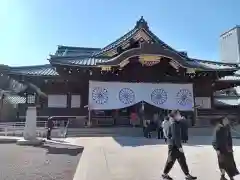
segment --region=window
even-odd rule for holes
[[[72,95],[71,98],[71,108],[80,108],[81,106],[81,96],[79,95]]]
[[[195,105],[200,107],[197,108],[202,109],[211,109],[211,98],[209,97],[195,97]]]
[[[36,100],[35,95],[27,95],[27,103],[30,104],[34,104],[35,102],[35,98]]]

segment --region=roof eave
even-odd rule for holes
[[[53,62],[52,60],[51,64],[54,66],[58,65],[63,66],[70,66],[75,67],[86,68],[95,67],[95,68],[99,66],[95,65],[86,65],[74,64],[70,63],[58,62]]]

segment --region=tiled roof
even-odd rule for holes
[[[49,61],[53,64],[68,65],[86,66],[94,66],[98,63],[106,62],[107,58],[96,57],[92,57],[80,56],[80,57],[64,58],[52,60]]]
[[[102,49],[98,48],[94,48],[82,47],[64,46],[58,46],[58,48],[55,54],[55,56],[67,56],[65,57],[71,56],[69,57],[76,56],[86,55],[90,56],[94,53],[96,53],[100,51]]]
[[[196,59],[191,58],[191,60],[193,60],[196,64],[196,62],[200,65],[207,68],[220,70],[223,69],[230,69],[237,68],[237,64],[229,63],[224,63],[211,61]]]
[[[187,57],[187,54],[176,50],[165,43],[156,36],[149,28],[146,21],[142,18],[137,22],[135,27],[127,33],[112,43],[101,49],[97,48],[70,47],[68,46],[59,46],[57,52],[61,52],[65,51],[65,55],[60,56],[52,55],[50,61],[53,64],[71,65],[88,66],[93,66],[99,63],[107,63],[109,64],[114,63],[114,58],[108,59],[105,57],[101,57],[105,52],[122,45],[123,43],[128,41],[140,32],[144,32],[148,36],[156,43],[161,45],[165,49],[166,49],[172,53],[177,57],[178,57],[184,61],[183,66],[201,69],[204,70],[225,70],[229,69],[236,68],[236,65],[232,64],[221,63],[201,60]],[[68,51],[82,52],[73,56],[68,56],[67,50]],[[86,52],[93,52],[91,53],[84,53]]]
[[[240,81],[240,76],[225,76],[219,79],[221,81]]]
[[[240,81],[240,70],[237,71],[233,74],[235,75],[229,76],[225,76],[219,79],[219,81]]]
[[[123,36],[118,39],[112,43],[101,49],[102,50],[98,52],[94,55],[98,55],[103,53],[113,48],[118,46],[123,42],[128,40],[131,39],[134,34],[140,29],[137,28],[135,28],[131,30]]]
[[[123,43],[124,42],[129,40],[136,34],[141,30],[142,30],[147,34],[148,34],[150,38],[152,38],[153,41],[160,44],[165,48],[166,48],[174,53],[179,55],[180,57],[188,59],[186,55],[183,53],[177,51],[173,48],[168,45],[157,37],[149,28],[147,23],[142,16],[138,22],[137,20],[136,26],[131,30],[127,33],[112,43],[103,48],[98,52],[94,54],[97,55],[101,55],[105,52],[113,48],[117,47]]]
[[[214,103],[215,105],[230,106],[236,106],[240,105],[240,97],[227,97],[221,98],[215,97],[214,99]]]
[[[56,72],[55,67],[54,67],[49,64],[45,65],[32,66],[16,67],[10,67],[9,72],[9,74],[17,74],[21,75],[38,76],[56,76],[60,75]]]

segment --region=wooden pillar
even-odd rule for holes
[[[70,110],[71,106],[71,97],[72,93],[70,92],[68,92],[67,95],[67,108],[69,108]]]

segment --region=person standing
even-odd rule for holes
[[[158,139],[163,139],[164,137],[163,129],[162,126],[162,122],[163,122],[161,118],[158,119],[157,127]]]
[[[168,128],[169,130],[170,123],[170,119],[167,115],[164,119],[164,121],[162,123],[162,128],[165,142],[167,142]]]
[[[154,113],[153,118],[154,124],[156,124],[157,133],[158,137],[158,139],[162,139],[163,137],[163,130],[161,125],[162,123],[162,121],[158,113],[156,113],[158,112]]]
[[[51,140],[51,132],[54,126],[53,118],[51,117],[49,117],[47,122],[47,126],[48,130],[47,131],[47,139],[50,140]]]
[[[151,138],[151,124],[150,120],[144,120],[145,122],[144,135],[145,138]]]
[[[221,180],[226,180],[225,173],[227,173],[230,178],[230,180],[234,180],[234,176],[238,175],[239,173],[239,171],[237,170],[233,155],[232,143],[232,139],[231,132],[228,119],[226,118],[221,118],[217,120],[216,121],[214,132],[213,135],[213,141],[212,143],[213,147],[217,154],[219,168],[221,173]]]
[[[172,180],[172,179],[168,174],[172,168],[176,160],[178,160],[178,164],[179,162],[181,168],[185,175],[187,180],[193,180],[198,178],[189,174],[189,171],[185,156],[182,147],[181,128],[181,124],[180,122],[182,117],[178,111],[173,110],[170,114],[170,116],[172,119],[172,121],[170,125],[167,133],[168,151],[168,155],[167,162],[166,162],[162,176],[163,179],[168,180]]]

